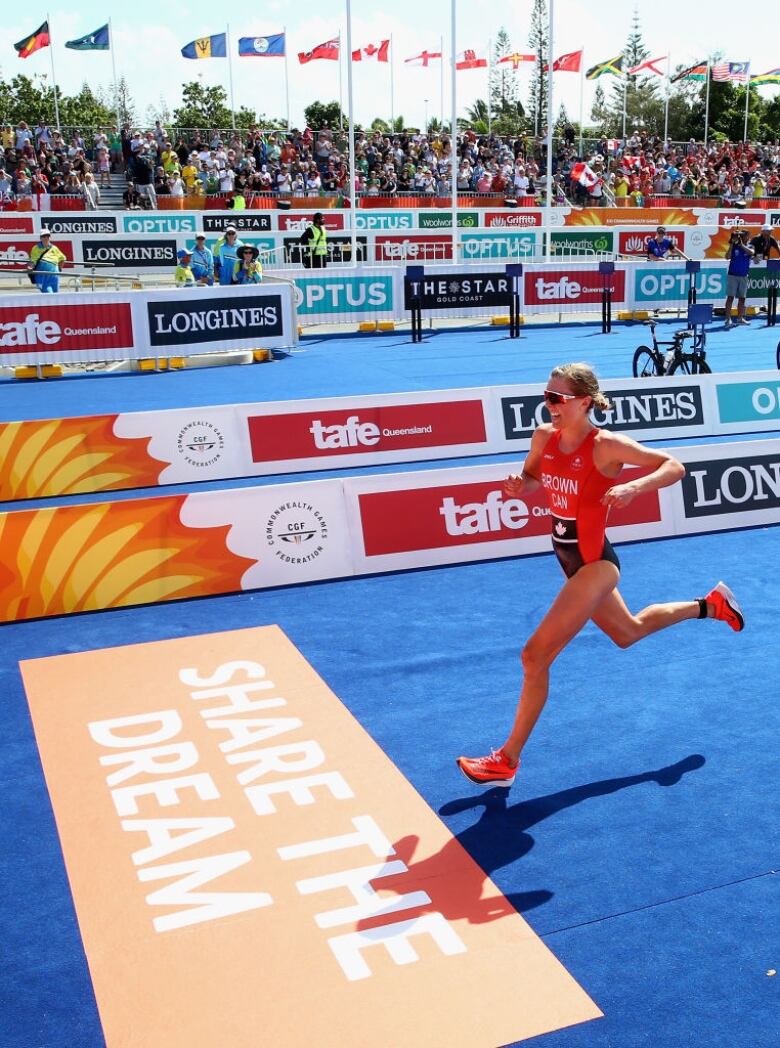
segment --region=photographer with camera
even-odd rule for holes
[[[772,234],[773,230],[771,225],[765,224],[761,229],[760,233],[750,240],[750,245],[754,250],[755,262],[765,261],[771,257],[773,251],[775,258],[780,258],[780,246]]]
[[[725,328],[729,330],[732,326],[731,311],[733,301],[736,296],[738,303],[738,309],[737,324],[747,324],[749,320],[745,316],[745,310],[749,269],[751,260],[755,254],[754,248],[748,242],[749,230],[745,228],[732,230],[726,256],[729,261],[727,280],[727,297],[725,303]]]

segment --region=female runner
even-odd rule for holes
[[[521,476],[511,474],[503,484],[506,496],[519,497],[544,487],[550,509],[553,548],[567,578],[561,591],[522,651],[523,683],[514,723],[505,744],[485,757],[456,759],[461,772],[474,784],[511,787],[523,749],[547,700],[550,664],[590,619],[621,648],[626,648],[650,634],[687,619],[720,618],[737,632],[745,627],[742,612],[729,588],[721,581],[703,598],[681,602],[650,605],[633,616],[616,588],[621,573],[618,559],[604,532],[610,508],[627,506],[637,495],[674,484],[684,477],[685,467],[665,451],[648,449],[625,435],[597,428],[588,417],[592,407],[608,410],[610,406],[590,366],[576,362],[554,368],[543,396],[552,421],[536,428]],[[625,483],[614,483],[625,465],[649,468],[652,472]]]

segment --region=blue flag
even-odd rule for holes
[[[181,53],[184,58],[193,59],[226,58],[226,34],[222,33],[203,38],[199,38],[189,43],[181,49]]]
[[[66,48],[82,51],[97,50],[107,50],[110,48],[109,33],[109,26],[106,24],[93,32],[82,37],[65,43]]]
[[[266,57],[285,57],[285,33],[267,36],[253,37],[243,37],[239,39],[239,56]]]

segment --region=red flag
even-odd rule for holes
[[[314,47],[311,51],[298,53],[299,64],[305,64],[313,60],[319,59],[338,60],[339,56],[339,46],[340,42],[338,36]]]
[[[634,75],[643,70],[646,70],[660,76],[665,75],[663,70],[656,68],[655,63],[663,61],[668,57],[666,56],[662,56],[657,58],[649,59],[628,70],[628,75]]]
[[[532,62],[536,61],[536,54],[525,54],[515,52],[499,59],[497,64],[512,63],[513,72],[518,70],[519,63]]]
[[[379,46],[374,45],[373,43],[364,48],[352,52],[352,61],[361,61],[364,59],[374,59],[379,62],[383,62],[387,63],[389,60],[389,51],[390,39],[382,40]]]
[[[589,189],[599,181],[599,177],[590,167],[586,162],[579,162],[574,164],[570,172],[570,179],[577,182],[585,187]]]
[[[553,72],[559,71],[576,72],[580,72],[583,49],[579,51],[565,54],[556,59],[553,64]],[[549,67],[545,65],[545,72]]]
[[[474,50],[468,49],[457,56],[456,67],[457,70],[462,70],[480,68],[487,68],[487,58],[478,58]]]
[[[419,55],[405,60],[405,64],[419,65],[426,67],[430,64],[431,60],[442,59],[442,53],[429,52],[426,50]]]

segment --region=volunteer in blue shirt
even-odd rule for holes
[[[725,325],[727,329],[732,327],[731,311],[733,300],[736,296],[738,303],[738,311],[737,324],[748,324],[745,314],[749,267],[755,252],[749,243],[749,230],[745,228],[732,231],[726,256],[729,261],[726,290],[727,296],[725,303]]]
[[[206,245],[206,240],[204,234],[198,234],[195,239],[196,245],[191,257],[190,264],[196,281],[199,285],[214,286],[214,257],[212,252]]]
[[[665,235],[666,233],[665,227],[659,226],[654,237],[650,237],[646,242],[647,258],[648,261],[663,260],[669,257],[677,257],[688,260],[688,257],[674,245],[673,241]]]

